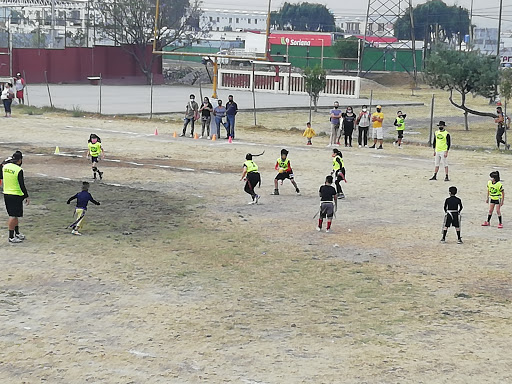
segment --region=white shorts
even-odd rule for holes
[[[379,128],[373,128],[372,133],[372,138],[380,140],[383,140],[383,128],[381,127]]]
[[[445,168],[446,166],[447,168],[448,164],[447,157],[444,157],[446,151],[439,151],[441,152],[436,152],[435,159],[435,166],[438,167],[441,165],[441,162]]]

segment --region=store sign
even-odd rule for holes
[[[314,46],[331,46],[332,42],[331,35],[323,34],[322,35],[316,34],[278,34],[272,33],[269,37],[270,44],[278,45],[301,46],[307,46],[305,47]]]

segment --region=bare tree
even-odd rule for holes
[[[171,45],[173,50],[189,45],[203,34],[199,27],[199,20],[201,13],[199,8],[200,0],[160,0],[159,15],[155,28],[156,6],[156,0],[93,0],[92,6],[97,16],[96,27],[104,36],[120,46],[133,57],[149,82],[151,78],[152,69],[157,56],[148,51],[148,46],[153,43],[156,35],[156,50],[161,50]]]

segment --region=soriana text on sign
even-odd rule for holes
[[[331,46],[332,42],[331,35],[329,34],[289,34],[271,33],[269,36],[269,40],[270,44],[277,45],[304,46]]]

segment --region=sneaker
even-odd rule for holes
[[[449,177],[447,176],[449,175],[446,175],[444,181],[450,181]]]
[[[503,228],[503,224],[501,223],[499,224],[498,224],[497,228],[502,229]]]
[[[21,240],[25,240],[25,238],[26,238],[24,234],[20,233],[16,234],[15,233],[15,237],[16,237]]]
[[[443,237],[440,241],[441,243],[445,243],[446,241]]]
[[[396,146],[397,144],[397,142],[395,140],[393,143],[393,146]]]
[[[8,239],[9,243],[22,243],[23,240],[22,240],[15,236],[16,237],[10,238]]]
[[[192,138],[195,136],[191,133],[190,135],[189,133],[189,137]]]
[[[296,194],[300,196],[301,194],[299,189],[297,187],[296,192]]]
[[[270,194],[273,195],[279,195],[279,191],[280,190],[276,189]]]
[[[507,144],[506,147],[507,150],[511,149],[510,148],[510,144]]]
[[[180,137],[184,137],[185,135],[186,134],[182,133],[178,136]]]
[[[437,180],[437,179],[436,175],[432,176],[429,180],[431,181],[433,180]]]
[[[384,147],[380,146],[376,149],[382,150],[383,148]]]
[[[98,173],[99,175],[99,179],[102,180],[102,177],[104,172],[99,171]]]
[[[209,136],[207,136],[207,140],[211,140],[211,137]]]
[[[321,231],[321,227],[318,227],[317,225],[316,229],[319,233]]]
[[[254,205],[255,203],[254,199],[253,201],[249,202],[248,205]]]
[[[202,139],[203,137],[203,135],[201,135],[200,134],[199,139]]]
[[[462,239],[458,239],[457,244],[463,244],[463,243]]]
[[[490,226],[490,223],[487,221],[485,221],[485,222],[480,225],[482,226]]]
[[[366,145],[363,147],[368,148],[368,145]]]
[[[345,197],[346,196],[342,193],[341,193],[336,196],[340,199],[344,199]]]
[[[329,233],[330,231],[330,229],[326,229],[326,233]]]
[[[77,230],[72,230],[71,234],[79,236],[81,236],[81,233]]]
[[[341,145],[339,141],[335,144],[339,146],[340,145]]]
[[[255,204],[257,204],[260,198],[260,195],[256,195],[255,198]]]
[[[373,145],[367,148],[371,149],[375,149],[376,148],[375,144]]]
[[[362,145],[358,145],[358,148],[362,148]]]
[[[400,145],[399,144],[398,149],[402,149],[404,148]]]

